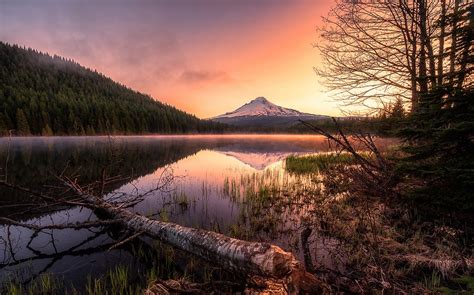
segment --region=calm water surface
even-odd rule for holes
[[[43,191],[49,191],[57,185],[55,176],[61,173],[75,176],[81,184],[86,184],[98,180],[104,172],[110,176],[122,176],[122,180],[107,186],[104,192],[104,198],[115,198],[123,193],[128,194],[144,193],[157,186],[164,171],[173,175],[174,179],[166,191],[157,191],[150,194],[132,209],[143,214],[188,226],[209,229],[245,239],[271,242],[293,252],[304,260],[300,240],[300,216],[307,210],[303,207],[297,209],[273,208],[262,205],[262,198],[286,199],[286,195],[279,190],[294,186],[317,189],[317,183],[308,176],[291,175],[284,170],[284,160],[288,155],[307,154],[328,151],[325,139],[319,136],[283,135],[225,135],[221,136],[160,136],[138,137],[68,137],[0,139],[0,175],[17,185]],[[123,233],[105,228],[74,230],[54,230],[34,235],[34,231],[20,227],[0,225],[0,282],[4,282],[13,276],[27,282],[43,273],[52,273],[72,284],[83,285],[88,276],[96,277],[120,264],[136,269],[147,268],[132,250],[136,243],[154,243],[145,239],[108,251],[109,247],[122,238]],[[45,225],[76,222],[97,218],[92,211],[82,208],[43,207],[32,202],[28,195],[0,187],[0,216],[8,216],[25,222]],[[173,260],[172,267],[176,273],[187,273],[186,266],[191,258],[185,254]],[[324,248],[319,245],[322,239],[314,239],[314,261],[328,260]],[[19,207],[5,206],[12,203],[23,204]]]

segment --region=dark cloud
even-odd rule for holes
[[[232,80],[230,76],[226,72],[222,71],[217,71],[195,70],[187,70],[182,73],[179,79],[181,82],[192,83],[198,83],[212,81],[228,82]]]

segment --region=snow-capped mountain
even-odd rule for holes
[[[308,114],[292,109],[282,107],[275,104],[263,97],[258,97],[235,110],[215,117],[210,119],[212,120],[224,123],[242,126],[250,126],[283,125],[295,124],[299,119],[307,120],[311,120],[327,118],[327,116]]]
[[[245,116],[295,116],[304,115],[299,111],[279,106],[272,103],[263,97],[259,97],[255,99],[233,111],[216,117],[213,119],[224,118],[231,118]]]

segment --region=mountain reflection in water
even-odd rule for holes
[[[268,184],[286,186],[300,181],[310,185],[311,180],[287,174],[281,164],[288,155],[305,154],[327,151],[327,144],[324,138],[317,136],[285,135],[197,135],[190,136],[92,137],[0,138],[0,174],[13,184],[39,191],[45,191],[56,185],[56,174],[76,175],[79,183],[86,184],[99,180],[104,170],[111,176],[123,176],[122,180],[107,186],[104,191],[105,197],[121,192],[144,192],[154,187],[164,169],[171,169],[175,177],[172,190],[165,192],[155,192],[132,208],[137,212],[188,226],[213,230],[238,236],[236,224],[240,226],[253,226],[245,216],[248,204],[245,198],[258,189],[257,185]],[[83,284],[88,276],[98,276],[118,264],[125,264],[135,268],[146,267],[130,250],[128,245],[108,252],[108,248],[120,239],[120,234],[104,228],[94,230],[56,230],[34,236],[34,230],[13,226],[0,225],[0,282],[8,280],[9,276],[20,273],[26,283],[42,272],[51,272],[74,284]],[[32,204],[31,198],[26,194],[1,187],[0,192],[0,216],[7,216],[20,220],[43,225],[78,222],[97,218],[92,211],[82,208],[41,207]],[[251,235],[247,234],[244,238],[272,242],[296,253],[302,258],[301,250],[292,233],[293,219],[298,220],[294,212],[281,213],[280,218],[272,228],[262,224],[262,230],[255,229]],[[182,257],[174,262],[175,271],[185,273],[187,257],[184,253]],[[24,204],[14,208],[2,205],[9,203]]]

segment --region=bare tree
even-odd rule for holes
[[[323,66],[314,69],[323,80],[325,84],[343,104],[367,106],[371,109],[377,109],[382,105],[399,97],[411,105],[411,110],[416,110],[419,104],[420,95],[434,89],[454,86],[463,87],[467,84],[472,85],[472,78],[467,78],[473,69],[466,68],[468,55],[472,50],[472,43],[463,41],[458,28],[472,21],[472,5],[461,0],[432,0],[346,1],[338,1],[327,17],[323,19],[324,24],[319,30],[320,38],[315,46],[319,50],[323,60]],[[464,72],[464,76],[455,78],[455,73]]]

